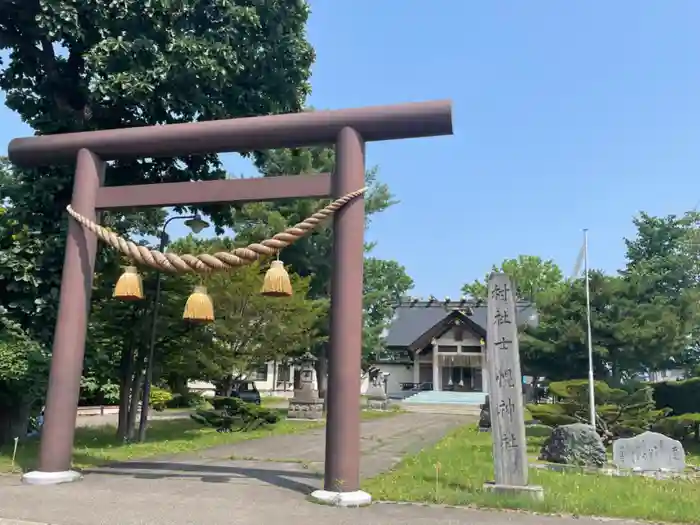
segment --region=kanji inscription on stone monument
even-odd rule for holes
[[[489,277],[488,290],[487,357],[490,391],[490,411],[492,428],[495,484],[515,487],[528,485],[528,473],[527,450],[524,419],[521,372],[515,306],[514,291],[510,280],[506,274],[494,273]]]

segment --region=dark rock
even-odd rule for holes
[[[602,468],[607,463],[606,451],[601,438],[591,426],[583,423],[575,423],[556,427],[541,449],[539,460],[554,463]]]

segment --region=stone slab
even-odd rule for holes
[[[387,410],[389,407],[389,403],[388,399],[377,399],[371,398],[367,400],[367,408],[370,410]]]
[[[645,432],[632,438],[617,439],[613,444],[613,463],[620,468],[645,472],[654,471],[662,471],[681,472],[686,469],[685,454],[682,444],[678,441],[656,432]]]
[[[289,401],[289,405],[287,417],[291,419],[319,420],[323,418],[323,401],[318,399],[312,400],[303,400],[294,398]]]
[[[506,485],[493,483],[485,483],[483,487],[485,491],[505,496],[518,497],[525,496],[536,501],[544,501],[544,491],[542,487],[533,485],[523,486]]]

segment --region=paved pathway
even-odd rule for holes
[[[0,525],[248,525],[252,523],[283,523],[287,525],[350,525],[355,523],[393,525],[504,525],[514,523],[525,525],[592,525],[597,521],[584,519],[548,518],[511,513],[496,513],[432,507],[381,504],[361,509],[340,509],[308,503],[303,496],[322,484],[323,431],[315,431],[305,434],[272,437],[204,451],[192,455],[125,463],[87,473],[84,482],[48,487],[23,486],[15,476],[0,476],[0,517]],[[448,429],[466,422],[464,415],[403,414],[390,418],[364,422],[362,426],[363,476],[370,476],[391,467],[403,454],[416,451],[437,441]]]
[[[112,425],[116,426],[118,423],[118,414],[107,414],[105,415],[86,415],[77,417],[76,422],[76,427],[91,427],[108,425]],[[191,410],[184,409],[182,410],[175,410],[160,412],[152,411],[149,415],[149,421],[180,419],[188,418],[192,412]]]
[[[299,434],[277,436],[218,447],[187,455],[157,459],[157,465],[148,464],[143,466],[159,468],[175,461],[179,463],[218,465],[243,469],[254,466],[261,468],[269,467],[279,471],[281,465],[291,471],[322,473],[325,450],[325,429],[317,429],[312,431]],[[362,422],[361,446],[362,458],[360,473],[363,478],[371,477],[389,469],[405,455],[415,453],[437,442],[451,429],[474,419],[462,415],[402,414],[391,417]],[[320,488],[320,482],[311,484],[313,488]],[[123,465],[133,469],[135,465]]]

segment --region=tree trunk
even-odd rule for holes
[[[28,425],[31,409],[31,402],[24,400],[16,400],[16,402],[0,407],[0,445],[7,445],[14,442],[14,438],[18,437],[20,441],[27,437]]]
[[[328,367],[327,350],[328,352],[328,343],[324,343],[321,351],[316,362],[316,369],[319,397],[323,398],[325,399],[328,387],[327,375]]]
[[[611,371],[611,386],[618,388],[622,385],[622,370],[621,366],[617,362],[615,352],[610,352],[610,359],[611,363],[610,367]]]
[[[278,361],[275,359],[273,362],[273,375],[272,390],[271,395],[275,395],[277,388],[278,366]]]
[[[328,350],[328,343],[324,343],[320,353],[316,362],[316,368],[319,396],[323,401],[323,414],[327,415],[328,397],[328,380],[327,376],[328,368],[328,360],[327,356]]]
[[[127,431],[129,418],[129,404],[133,381],[132,380],[134,366],[133,359],[134,347],[130,344],[123,349],[120,361],[120,384],[119,411],[117,433],[117,438],[123,441],[129,436]]]
[[[223,397],[230,397],[233,389],[233,383],[234,379],[233,375],[228,375],[222,379],[219,384],[220,391],[221,392],[217,393]]]
[[[168,386],[173,394],[188,395],[187,379],[179,374],[171,374],[168,378]]]
[[[135,437],[136,423],[136,417],[138,413],[139,403],[141,396],[140,397],[144,376],[143,367],[139,365],[133,376],[128,415],[126,431],[128,441],[133,441]]]

